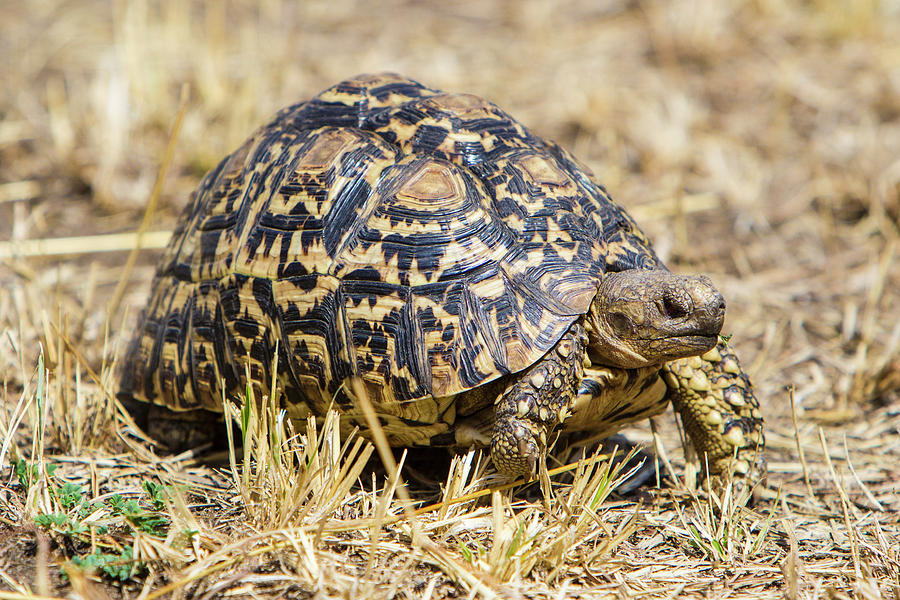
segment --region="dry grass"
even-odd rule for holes
[[[900,599],[900,68],[900,4],[887,0],[609,2],[465,1],[452,4],[400,2],[231,2],[30,0],[4,4],[0,21],[0,368],[4,404],[0,416],[0,597],[344,597],[750,597]],[[200,175],[278,108],[361,71],[398,70],[435,87],[486,95],[538,132],[570,148],[641,222],[672,268],[709,273],[729,298],[728,330],[753,377],[768,421],[769,490],[751,511],[729,498],[699,498],[681,483],[623,498],[613,489],[621,473],[601,460],[552,477],[552,498],[523,488],[496,491],[479,454],[456,457],[442,486],[404,485],[413,456],[401,457],[400,472],[380,470],[371,445],[340,438],[331,419],[296,432],[269,411],[233,412],[245,425],[245,449],[210,467],[192,454],[158,458],[113,407],[111,367],[144,299],[158,250],[144,250],[130,273],[124,266],[166,153],[183,86],[189,90],[184,119],[148,232],[169,230]],[[661,427],[675,473],[685,472],[673,427]],[[95,571],[74,564],[92,555],[103,564]],[[649,441],[645,429],[628,435]]]

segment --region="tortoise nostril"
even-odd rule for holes
[[[716,292],[714,296],[710,298],[707,304],[707,309],[711,314],[718,315],[724,314],[726,307],[726,303],[724,298],[721,293]]]
[[[663,296],[663,311],[666,317],[674,319],[686,316],[691,312],[692,307],[690,301],[682,295],[668,293]]]

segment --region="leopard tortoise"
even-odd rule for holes
[[[725,301],[706,277],[676,275],[667,270],[631,217],[592,178],[592,173],[558,145],[536,136],[495,105],[471,94],[447,94],[393,73],[355,77],[284,110],[205,176],[182,215],[153,281],[151,298],[121,365],[120,394],[150,428],[169,419],[184,424],[179,433],[167,426],[160,442],[182,447],[213,420],[207,416],[250,381],[261,386],[275,377],[288,415],[298,420],[336,408],[347,427],[367,428],[349,379],[360,378],[390,442],[396,446],[489,446],[496,469],[511,476],[532,476],[556,433],[598,438],[674,405],[710,475],[761,476],[762,419],[751,387],[732,350],[720,341]]]

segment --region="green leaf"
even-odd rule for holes
[[[250,385],[248,382],[247,387],[247,398],[241,408],[241,424],[242,442],[246,447],[246,437],[248,433],[251,414],[252,410],[250,396],[253,393]]]
[[[57,513],[45,514],[40,514],[35,516],[34,520],[37,525],[46,529],[56,528],[61,530],[69,523],[69,518],[68,514],[56,512]]]
[[[165,537],[167,533],[169,522],[167,518],[159,515],[145,514],[140,516],[130,517],[129,520],[140,530],[151,535],[158,537]]]
[[[506,555],[507,558],[511,558],[520,549],[522,541],[523,536],[525,532],[525,522],[520,523],[511,541],[511,543]]]
[[[89,533],[89,528],[81,522],[70,521],[67,528],[61,532],[65,535],[70,536],[77,536]]]
[[[124,502],[123,509],[123,514],[127,517],[132,517],[139,516],[144,513],[144,510],[136,499],[130,499]]]
[[[37,408],[39,427],[38,431],[42,431],[42,426],[44,395],[44,386],[45,376],[43,350],[38,356],[38,364],[37,373],[38,373],[35,397]]]
[[[88,527],[81,522],[73,521],[68,514],[58,512],[50,514],[40,514],[36,516],[34,520],[37,525],[45,529],[54,530],[66,536],[72,537],[82,535],[88,533]]]
[[[98,571],[109,578],[120,581],[127,581],[135,572],[144,570],[145,566],[141,561],[134,561],[133,550],[132,546],[125,546],[119,555],[103,553],[98,549],[93,553],[81,557],[75,556],[71,561],[71,565],[79,569],[92,573]]]
[[[17,478],[26,491],[30,488],[31,484],[37,480],[39,474],[38,469],[38,465],[29,463],[23,458],[19,458],[15,465],[14,471]]]
[[[59,501],[63,508],[68,509],[74,508],[82,499],[84,493],[80,485],[66,482],[57,491]]]
[[[142,486],[150,497],[150,503],[155,510],[161,510],[165,508],[165,495],[168,495],[169,491],[169,486],[165,486],[151,481],[142,481]]]
[[[125,500],[123,496],[119,494],[115,494],[107,499],[107,503],[113,515],[120,515],[124,513],[124,508]]]
[[[474,562],[474,556],[471,550],[460,541],[458,544],[465,560],[471,564]]]

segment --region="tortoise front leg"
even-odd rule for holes
[[[538,461],[545,458],[548,438],[554,427],[565,418],[577,395],[583,374],[583,363],[587,338],[581,323],[575,323],[543,359],[524,372],[497,398],[494,428],[491,443],[491,453],[494,465],[498,472],[511,477],[533,477],[537,471]]]
[[[748,377],[742,370],[735,353],[721,341],[717,347],[700,357],[694,357],[672,361],[663,367],[662,376],[668,388],[668,397],[680,415],[693,445],[703,465],[707,465],[714,481],[719,483],[731,473],[752,485],[765,479],[763,420]]]

